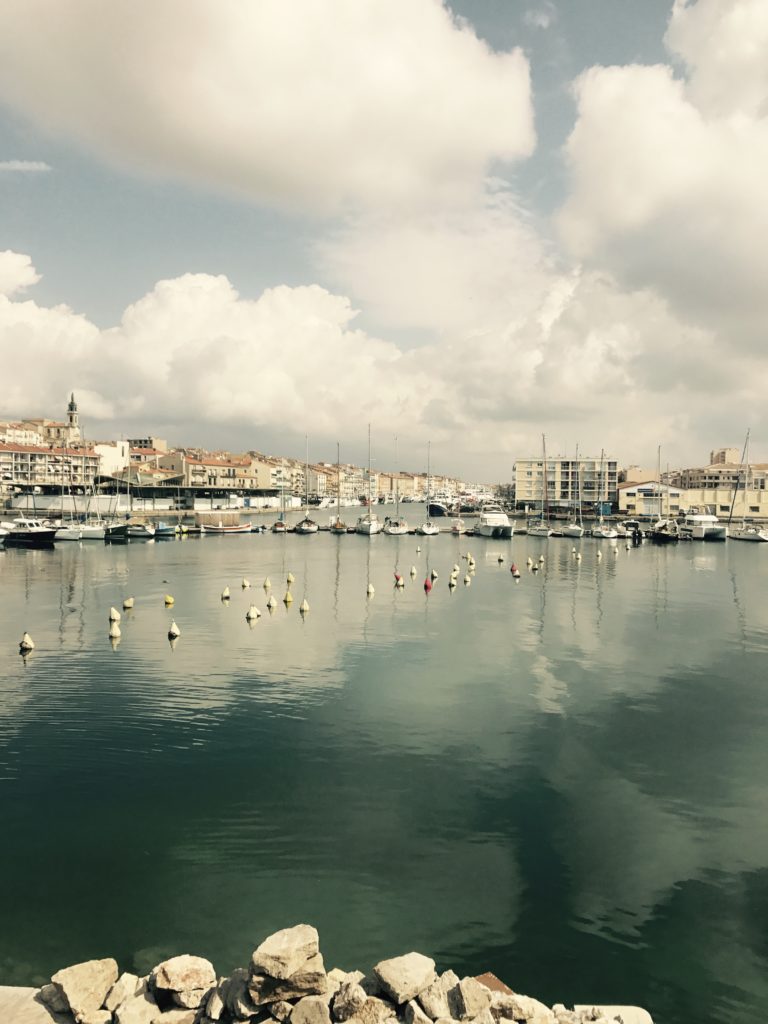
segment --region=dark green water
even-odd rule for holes
[[[36,983],[64,964],[106,954],[142,971],[167,955],[188,951],[211,957],[220,973],[246,963],[253,946],[272,930],[305,920],[318,926],[327,966],[366,967],[381,958],[417,948],[460,972],[494,971],[516,988],[550,1002],[631,1002],[649,1007],[658,1023],[760,1020],[768,994],[768,549],[730,542],[612,552],[609,542],[577,541],[584,559],[575,561],[568,539],[480,540],[256,535],[122,546],[60,544],[53,552],[0,552],[0,983]],[[128,593],[137,596],[114,652],[107,637],[107,612]],[[478,562],[471,586],[448,593],[449,569],[469,547]],[[262,580],[269,574],[279,602],[288,570],[295,574],[293,606],[267,615]],[[15,646],[26,627],[38,646],[25,664]],[[251,630],[243,617],[252,599],[266,613]],[[428,566],[441,573],[429,598],[421,587]],[[172,616],[183,630],[174,650],[165,637]],[[545,551],[545,570],[534,576],[524,563]],[[392,591],[395,563],[408,580],[404,593]],[[516,586],[508,569],[513,557],[524,573]],[[303,622],[297,607],[305,594],[312,608]],[[176,596],[172,613],[162,606],[166,591]],[[228,607],[219,598],[227,583],[233,594]]]

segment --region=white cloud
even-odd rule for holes
[[[40,276],[36,271],[29,256],[7,250],[0,253],[0,296],[10,296],[35,284],[40,280]]]
[[[0,172],[25,172],[29,173],[46,172],[52,169],[47,163],[39,161],[15,160],[0,161]]]
[[[256,5],[234,0],[168,0],[154,6],[74,0],[64,7],[55,0],[9,0],[0,7],[0,98],[51,131],[71,136],[120,164],[234,190],[257,199],[321,211],[383,204],[434,204],[476,189],[490,161],[519,159],[531,153],[534,144],[528,63],[520,51],[493,53],[464,21],[456,21],[438,0],[335,0],[332,13],[319,0],[262,0]]]
[[[557,11],[553,4],[546,1],[543,5],[526,10],[523,16],[523,20],[526,25],[531,28],[545,30],[551,27],[555,22],[557,18]]]
[[[572,254],[592,267],[609,268],[626,287],[650,287],[666,298],[684,319],[722,332],[723,348],[757,352],[763,349],[765,317],[768,313],[768,251],[764,243],[768,226],[768,70],[752,51],[764,52],[768,29],[768,5],[741,0],[728,4],[700,0],[695,5],[676,3],[666,41],[689,63],[689,77],[680,80],[668,66],[636,66],[589,69],[577,82],[578,119],[566,148],[572,190],[559,216],[562,234]]]

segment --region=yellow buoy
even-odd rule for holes
[[[267,602],[267,607],[270,612],[274,611],[274,609],[277,605],[277,602],[274,596],[275,595],[271,595]]]
[[[123,604],[123,610],[131,610],[134,606],[134,597],[131,596],[124,599]]]
[[[246,614],[246,620],[251,621],[255,620],[260,617],[261,614],[259,610],[256,606],[252,604],[249,608]]]
[[[249,580],[247,578],[243,578],[241,584],[242,589],[245,589],[250,588],[251,585]]]
[[[166,594],[164,598],[164,602],[167,607],[174,605],[174,599],[172,595]]]
[[[263,589],[267,590],[271,588],[271,581],[269,577],[266,577],[263,584]]]
[[[294,575],[290,572],[288,572],[286,580],[288,585],[292,584],[295,580],[295,579]]]
[[[375,592],[374,586],[370,583],[367,586],[367,595],[370,597],[374,596]]]
[[[119,611],[115,608],[111,606],[109,614],[109,622],[119,622],[121,619],[121,615]]]
[[[287,606],[293,602],[293,597],[289,589],[285,595],[283,601]]]

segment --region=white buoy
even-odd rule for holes
[[[19,646],[21,651],[29,651],[33,650],[35,646],[34,642],[28,632],[25,631],[20,642]]]
[[[598,550],[597,555],[597,559],[600,560],[602,559],[602,551]]]
[[[418,553],[422,552],[421,551],[421,547],[419,546],[417,546],[416,551]]]
[[[285,595],[283,601],[286,606],[291,604],[293,601],[293,597],[289,589]]]
[[[519,580],[521,576],[521,575],[518,569],[512,573],[514,579]]]
[[[529,556],[527,559],[527,564],[529,567],[533,565],[533,561],[531,557]]]
[[[251,584],[249,580],[247,578],[243,578],[241,584],[242,589],[245,589],[250,588]]]
[[[577,552],[577,550],[575,546],[573,546],[572,549],[572,554],[574,554],[574,556]]]
[[[230,590],[227,585],[223,590],[221,594],[221,600],[226,601],[230,600]]]
[[[471,585],[471,576],[468,574],[466,574],[463,581],[464,585],[467,586]]]
[[[545,559],[543,554],[541,554],[538,561],[540,562],[538,563],[544,563]]]
[[[397,589],[398,588],[404,588],[405,585],[402,576],[398,576],[398,577],[395,584]]]
[[[576,555],[576,560],[579,561],[582,559],[582,555],[579,551]]]
[[[109,622],[119,622],[121,619],[121,615],[119,611],[115,608],[111,606],[109,613]]]
[[[287,585],[291,585],[295,580],[294,576],[290,571],[287,575]]]
[[[535,573],[539,571],[539,565],[535,563],[531,566],[531,571]]]
[[[174,604],[174,599],[172,595],[166,594],[164,597],[164,603],[168,608]]]
[[[504,559],[503,555],[499,555],[497,559],[498,564],[503,564],[504,560]]]
[[[180,629],[173,619],[168,631],[168,640],[174,640],[180,636]]]
[[[628,541],[625,545],[625,549],[628,551],[632,550],[631,549],[631,545]]]
[[[451,590],[455,589],[457,585],[456,580],[456,579],[452,574],[451,576],[448,583],[449,589]]]
[[[459,565],[454,563],[452,571],[457,575],[460,571],[460,567]]]
[[[430,574],[431,578],[434,582],[438,577],[438,573],[437,571],[433,569]]]
[[[270,595],[270,596],[267,602],[267,607],[271,613],[277,605],[277,602],[274,595]]]
[[[299,609],[300,613],[304,615],[309,612],[309,605],[305,597],[305,599],[302,602]]]
[[[417,575],[417,571],[415,566],[411,566],[409,573],[411,577],[415,577]]]
[[[261,614],[259,610],[256,606],[252,604],[249,608],[246,614],[246,620],[250,622],[255,620],[259,618]]]
[[[375,590],[373,584],[369,583],[368,582],[367,589],[367,595],[370,597],[374,596],[375,592]]]
[[[271,581],[269,577],[266,577],[263,584],[263,588],[268,591],[271,587]]]
[[[616,546],[614,546],[613,551],[614,555],[617,556],[618,556],[618,547]]]
[[[134,598],[135,597],[131,596],[124,599],[123,604],[123,610],[131,610],[134,606]]]
[[[109,631],[108,634],[110,638],[116,638],[121,636],[121,631],[118,622],[113,620],[114,621],[110,621]]]

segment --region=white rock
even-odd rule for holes
[[[115,1024],[153,1024],[160,1012],[158,1005],[148,990],[126,999],[115,1011],[113,1017]]]
[[[357,981],[344,981],[333,999],[333,1016],[338,1021],[346,1021],[355,1016],[365,1004],[368,998],[362,986]]]
[[[253,965],[248,984],[250,998],[258,1005],[262,1005],[280,1000],[301,998],[308,995],[323,995],[327,988],[327,977],[324,967],[322,955],[318,953],[310,959],[306,961],[288,978],[279,979],[264,973],[253,973]]]
[[[278,1001],[270,1005],[270,1012],[273,1018],[281,1022],[287,1020],[290,1016],[294,1008],[292,1004],[286,1001]]]
[[[211,991],[206,1004],[205,1011],[205,1015],[212,1020],[218,1021],[225,1009],[225,1004],[222,992],[223,987],[228,979],[220,978],[216,987]]]
[[[160,963],[152,972],[151,981],[155,989],[169,991],[178,1006],[186,1009],[199,1007],[217,981],[213,966],[206,958],[183,954]]]
[[[466,977],[450,990],[449,997],[449,1004],[451,1008],[451,1016],[461,1020],[472,1019],[476,1017],[491,1005],[492,997],[491,991],[473,977]]]
[[[435,981],[435,961],[415,951],[404,955],[379,962],[373,969],[385,993],[397,1003],[402,1004],[412,999]]]
[[[65,997],[76,1021],[90,1011],[101,1009],[107,995],[117,980],[118,973],[117,962],[113,959],[109,959],[87,961],[61,970],[52,977],[51,981]]]
[[[198,1013],[196,1009],[182,1008],[173,1008],[156,1015],[153,1019],[152,1024],[194,1024],[198,1019]]]
[[[416,1000],[410,1000],[405,1006],[403,1013],[405,1024],[432,1024],[431,1018],[426,1014]]]
[[[111,1012],[115,1010],[126,998],[136,995],[143,984],[145,988],[147,984],[142,982],[139,977],[129,972],[124,972],[118,979],[114,986],[110,990],[103,1004],[105,1008]]]
[[[290,1024],[332,1024],[328,1005],[322,997],[313,995],[302,998],[294,1007],[290,1016]]]
[[[365,1005],[360,1009],[354,1018],[351,1018],[349,1024],[353,1021],[357,1024],[384,1024],[384,1022],[397,1017],[396,1009],[392,1004],[387,1001],[374,996],[369,996],[366,1001]]]
[[[453,971],[449,970],[442,975],[431,985],[419,994],[418,1000],[426,1015],[433,1020],[450,1017],[451,1013],[448,997],[449,991],[457,985],[460,979]]]

